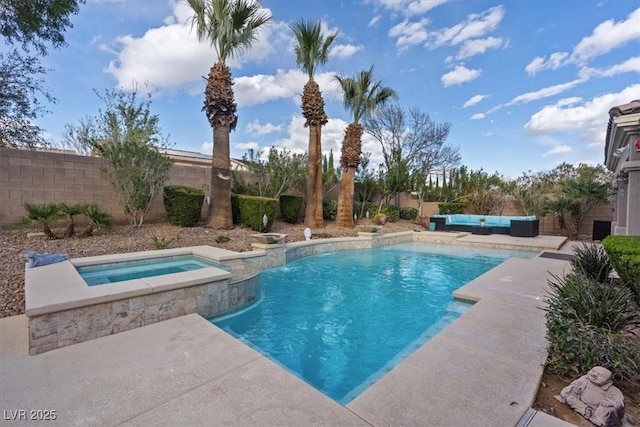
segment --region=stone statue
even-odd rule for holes
[[[562,389],[560,395],[555,396],[556,399],[568,405],[586,419],[596,426],[621,426],[624,415],[624,397],[620,390],[613,385],[611,380],[612,374],[609,370],[603,367],[597,366],[591,369],[587,374],[575,380],[568,386]]]

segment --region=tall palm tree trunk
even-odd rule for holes
[[[353,207],[354,185],[355,174],[356,168],[351,167],[347,167],[343,172],[340,186],[340,190],[338,202],[338,209],[336,219],[336,226],[350,228],[354,228]]]
[[[216,229],[229,229],[233,228],[230,194],[231,190],[230,155],[229,148],[229,134],[230,130],[229,126],[219,125],[214,128],[214,142],[212,159],[211,180],[211,203],[209,207],[206,226]]]
[[[309,139],[308,169],[307,192],[307,203],[305,211],[305,219],[304,223],[307,227],[314,228],[324,228],[322,205],[323,193],[322,159],[321,150],[321,125],[310,126]]]
[[[340,192],[338,200],[338,210],[336,220],[336,226],[354,228],[353,207],[355,173],[360,161],[361,149],[361,140],[363,132],[363,127],[359,123],[355,122],[348,125],[346,129],[342,147],[342,153],[340,162],[343,172],[340,187]]]

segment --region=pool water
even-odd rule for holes
[[[263,271],[260,276],[263,295],[261,301],[239,313],[211,320],[216,325],[263,353],[341,404],[347,403],[472,306],[452,299],[453,291],[512,256],[533,257],[534,253],[463,249],[442,245],[411,243],[378,249],[338,252],[299,259],[284,266]]]
[[[191,255],[157,258],[139,261],[123,262],[80,267],[76,269],[89,286],[101,285],[142,278],[196,270],[211,267],[215,267],[230,271],[229,267],[214,261],[205,258]]]

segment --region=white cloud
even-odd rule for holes
[[[572,62],[580,64],[600,55],[607,53],[612,50],[620,47],[633,40],[640,39],[640,7],[627,16],[627,19],[619,22],[608,20],[598,25],[593,31],[591,35],[581,40],[574,48],[571,57]]]
[[[559,145],[554,147],[542,154],[542,157],[547,157],[556,155],[561,154],[565,154],[569,153],[573,151],[571,147],[567,145]]]
[[[257,135],[266,135],[275,132],[281,131],[284,127],[281,125],[274,125],[270,123],[267,123],[263,125],[259,123],[257,119],[251,122],[245,127],[246,131],[252,134]]]
[[[487,116],[483,113],[476,113],[469,118],[472,120],[478,120],[483,119]]]
[[[547,69],[556,69],[564,65],[565,65],[566,61],[569,56],[569,54],[565,52],[556,52],[551,54],[548,60],[543,57],[536,57],[525,67],[525,71],[530,75],[534,75],[538,72]]]
[[[238,106],[245,106],[258,105],[271,101],[284,98],[292,98],[299,104],[302,91],[304,85],[308,79],[307,75],[301,71],[296,69],[290,70],[277,70],[276,75],[259,75],[238,77],[234,79],[234,93]],[[315,79],[321,90],[324,98],[341,99],[341,94],[333,78],[333,73],[320,73],[315,75]]]
[[[330,49],[330,55],[340,58],[348,58],[352,56],[356,53],[360,51],[364,50],[364,45],[359,45],[355,46],[350,44],[345,44],[341,45],[338,45]]]
[[[477,105],[480,102],[484,99],[488,97],[488,95],[475,95],[469,99],[464,103],[462,108],[465,108]]]
[[[118,87],[125,88],[131,87],[133,81],[149,83],[150,88],[169,89],[187,88],[189,92],[202,89],[201,77],[208,74],[210,68],[216,60],[215,51],[205,42],[199,43],[188,19],[193,13],[185,2],[171,3],[173,13],[165,19],[165,24],[159,27],[149,29],[140,38],[129,35],[120,36],[113,40],[113,45],[101,49],[113,51],[117,57],[109,63],[104,71],[116,78]],[[257,32],[257,40],[253,47],[246,52],[242,59],[252,61],[260,61],[280,47],[279,31],[283,31],[283,23],[272,22],[268,25],[259,28]],[[229,58],[227,63],[230,67],[237,68],[241,65],[237,59]]]
[[[543,88],[537,91],[525,93],[514,98],[505,105],[509,106],[518,104],[527,103],[537,100],[553,96],[561,93],[573,88],[587,80],[583,78],[579,78],[572,81]]]
[[[623,62],[604,69],[600,69],[586,68],[582,70],[587,75],[607,77],[611,77],[620,74],[631,72],[640,73],[640,57],[632,57]]]
[[[237,150],[240,150],[244,152],[248,152],[249,150],[253,150],[257,153],[260,149],[261,148],[257,142],[253,142],[235,143],[232,142],[232,147]]]
[[[473,56],[485,53],[487,50],[501,47],[503,45],[503,41],[501,38],[489,37],[482,39],[476,39],[468,40],[464,42],[456,56],[456,59],[460,60],[469,58]]]
[[[595,58],[613,50],[619,48],[632,41],[640,39],[640,7],[628,15],[626,19],[619,22],[612,20],[608,20],[601,23],[593,30],[592,34],[579,41],[570,54],[567,52],[556,52],[551,55],[547,61],[544,57],[536,57],[527,66],[525,70],[531,75],[546,69],[555,69],[570,64],[574,64],[583,65]]]
[[[525,71],[530,75],[534,75],[538,72],[544,69],[544,58],[542,57],[536,57],[525,67]]]
[[[608,112],[611,107],[625,103],[637,98],[637,95],[640,91],[640,83],[628,87],[617,93],[608,93],[580,103],[574,102],[577,98],[570,98],[571,103],[565,99],[546,106],[531,116],[530,120],[525,124],[525,128],[529,134],[536,135],[568,131],[574,131],[592,135],[585,137],[589,143],[599,143],[594,139],[594,135],[600,136],[606,127],[609,117]],[[600,139],[599,144],[604,143],[604,139]]]
[[[279,140],[275,143],[275,146],[289,149],[294,153],[304,153],[308,150],[309,136],[309,128],[304,126],[305,119],[300,115],[293,115],[287,127],[288,136]],[[333,149],[334,153],[339,158],[340,149],[344,133],[348,123],[340,119],[329,118],[328,123],[322,127],[322,151],[328,153],[330,149]]]
[[[304,127],[304,123],[305,119],[299,115],[293,115],[286,126],[287,132],[287,137],[277,140],[274,145],[279,148],[285,148],[289,150],[293,153],[304,153],[308,151],[309,129]],[[339,161],[344,136],[344,132],[348,124],[347,122],[341,119],[330,117],[328,123],[322,127],[322,153],[328,155],[329,151],[333,150],[335,162]],[[377,167],[383,160],[379,142],[369,135],[365,133],[362,137],[362,153],[371,153],[371,158],[370,167]]]
[[[468,15],[464,21],[451,27],[443,29],[439,31],[429,33],[429,38],[433,40],[430,47],[437,47],[445,45],[457,45],[463,43],[468,40],[484,36],[488,33],[495,30],[503,19],[505,12],[504,7],[500,5],[486,10],[478,14],[474,14]]]
[[[256,142],[234,142],[232,137],[230,142],[231,148],[232,153],[233,151],[238,152],[239,150],[243,154],[249,150],[253,150],[257,152],[262,147]],[[213,142],[205,142],[201,144],[201,153],[212,153],[213,147]]]
[[[481,73],[481,70],[475,69],[468,69],[463,66],[456,66],[453,71],[445,74],[441,77],[441,81],[444,87],[448,87],[454,85],[458,85],[472,81],[479,77]]]
[[[368,24],[368,27],[372,27],[377,25],[380,21],[381,19],[381,15],[377,15],[373,17]]]
[[[374,0],[373,3],[393,11],[402,13],[408,16],[413,15],[422,15],[439,6],[448,2],[450,0]]]
[[[423,44],[428,38],[426,27],[429,21],[427,19],[423,19],[417,22],[410,22],[405,20],[391,28],[387,34],[391,37],[397,37],[396,45],[400,51],[407,50],[410,46]]]

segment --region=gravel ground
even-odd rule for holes
[[[145,224],[139,229],[134,229],[129,226],[116,226],[108,233],[101,233],[88,238],[75,237],[66,239],[48,240],[41,236],[29,236],[27,234],[42,231],[36,228],[0,229],[0,318],[16,315],[24,313],[24,286],[25,250],[31,250],[41,253],[64,253],[73,258],[80,257],[140,251],[156,249],[152,238],[169,243],[166,248],[171,248],[204,245],[209,245],[239,252],[251,250],[251,235],[255,231],[238,227],[231,230],[215,230],[201,227],[183,228],[167,224]],[[288,234],[287,242],[304,240],[303,231],[305,226],[301,224],[292,224],[276,221],[270,232]],[[331,222],[327,221],[323,229],[312,230],[317,238],[330,237],[357,236],[357,229],[338,228]],[[384,228],[386,232],[405,231],[418,227],[414,222],[401,220],[395,223],[387,223]],[[229,237],[229,241],[217,244],[216,239],[221,236]],[[53,231],[62,236],[64,230],[60,226]],[[366,223],[359,221],[360,226]]]

